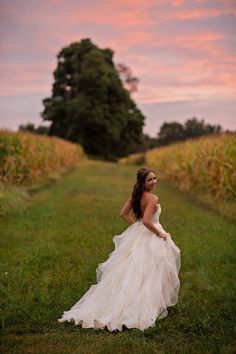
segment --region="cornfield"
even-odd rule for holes
[[[198,139],[194,139],[149,151],[146,155],[146,163],[154,168],[162,170],[169,181],[178,187],[183,190],[190,190],[196,187],[213,195],[216,199],[231,196],[236,197],[236,134],[221,134],[216,136],[202,137]]]
[[[123,164],[145,164],[164,174],[165,178],[171,183],[181,190],[189,191],[196,188],[201,191],[209,193],[216,199],[236,198],[236,134],[224,133],[216,135],[202,137],[197,139],[193,139],[150,150],[144,154],[134,154],[119,161]]]
[[[47,177],[54,173],[66,168],[74,166],[83,156],[83,150],[80,145],[71,143],[56,137],[50,137],[38,135],[27,132],[13,132],[5,130],[0,130],[0,181],[4,183],[17,184],[21,184],[21,185],[41,182]]]

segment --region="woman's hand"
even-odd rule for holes
[[[165,242],[167,239],[167,233],[161,232],[158,234],[159,237],[164,239]]]

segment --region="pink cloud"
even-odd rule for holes
[[[169,4],[165,1],[121,0],[110,2],[103,0],[94,3],[90,6],[79,1],[70,1],[66,4],[58,0],[42,1],[36,5],[29,3],[29,7],[24,11],[17,6],[7,5],[6,14],[16,25],[15,33],[17,41],[12,36],[11,40],[3,39],[3,54],[20,54],[22,58],[32,57],[32,63],[27,60],[24,65],[9,59],[2,67],[4,74],[1,84],[1,94],[10,94],[49,91],[52,80],[52,73],[56,65],[56,55],[62,47],[66,46],[75,41],[90,37],[99,47],[109,47],[115,50],[115,61],[128,63],[141,81],[140,92],[135,96],[153,99],[157,97],[164,100],[197,96],[201,95],[205,97],[223,89],[229,96],[235,89],[235,79],[234,58],[227,53],[224,47],[225,33],[218,31],[198,29],[194,32],[188,32],[176,33],[172,30],[163,32],[162,24],[166,22],[166,28],[177,21],[193,20],[213,18],[234,13],[232,4],[226,0],[215,7],[209,7],[209,1],[195,1],[197,6],[188,7],[189,2],[182,0],[172,0]],[[29,28],[25,36],[17,37],[17,26]],[[47,53],[47,58],[42,65],[43,56]]]
[[[185,2],[185,0],[172,0],[171,3],[172,6],[177,7],[182,6]]]
[[[52,77],[48,76],[48,71],[49,67],[48,63],[44,64],[43,63],[39,64],[36,64],[29,67],[24,64],[20,64],[2,65],[1,82],[0,92],[0,96],[16,95],[23,94],[29,94],[43,92],[48,92],[50,85],[52,82]],[[51,71],[54,68],[50,67]]]
[[[163,13],[161,17],[166,20],[179,20],[183,21],[188,20],[193,20],[200,19],[211,18],[233,13],[231,9],[207,8],[201,8],[203,9],[185,10],[181,10],[176,10],[171,13]]]

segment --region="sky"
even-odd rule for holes
[[[57,65],[57,55],[62,48],[87,37],[100,48],[109,48],[114,51],[114,64],[125,63],[132,71],[134,76],[139,79],[138,91],[131,94],[132,98],[146,118],[144,132],[155,137],[163,123],[176,121],[182,124],[188,119],[194,116],[210,124],[220,124],[224,130],[236,131],[236,0],[85,0],[42,0],[38,1],[26,0],[0,0],[0,28],[1,32],[0,53],[0,127],[17,131],[19,124],[33,123],[37,126],[44,124],[40,114],[43,110],[42,98],[50,97],[53,81],[53,73]]]

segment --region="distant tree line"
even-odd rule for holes
[[[206,124],[203,119],[199,120],[195,117],[187,120],[183,125],[177,122],[165,123],[162,125],[158,134],[158,144],[163,145],[167,145],[176,141],[182,141],[191,138],[196,138],[205,135],[219,133],[222,131],[222,127],[219,125],[214,125]]]
[[[136,146],[133,152],[138,152],[145,151],[151,149],[155,147],[168,145],[179,141],[183,141],[192,138],[196,138],[205,135],[215,134],[223,132],[221,125],[211,125],[205,123],[204,119],[199,120],[197,117],[193,117],[187,120],[184,124],[177,122],[168,122],[170,123],[165,122],[161,125],[160,129],[156,137],[151,137],[147,134],[143,134],[142,144]]]
[[[37,134],[44,135],[48,135],[49,129],[49,127],[41,125],[40,124],[37,128],[33,123],[25,123],[27,124],[22,124],[19,126],[19,130],[22,131],[28,131]]]
[[[131,153],[138,152],[143,152],[156,147],[162,146],[169,145],[175,142],[182,141],[192,138],[196,138],[204,135],[217,134],[223,132],[222,126],[218,125],[214,125],[206,124],[203,119],[199,120],[198,118],[194,117],[189,119],[183,124],[176,122],[164,122],[161,127],[156,137],[151,137],[147,134],[142,134],[139,144],[134,144],[132,150],[131,148]],[[38,134],[49,134],[49,127],[44,126],[40,126],[36,127],[31,123],[19,126],[19,130],[23,130],[32,132]],[[225,131],[227,133],[231,131]]]

